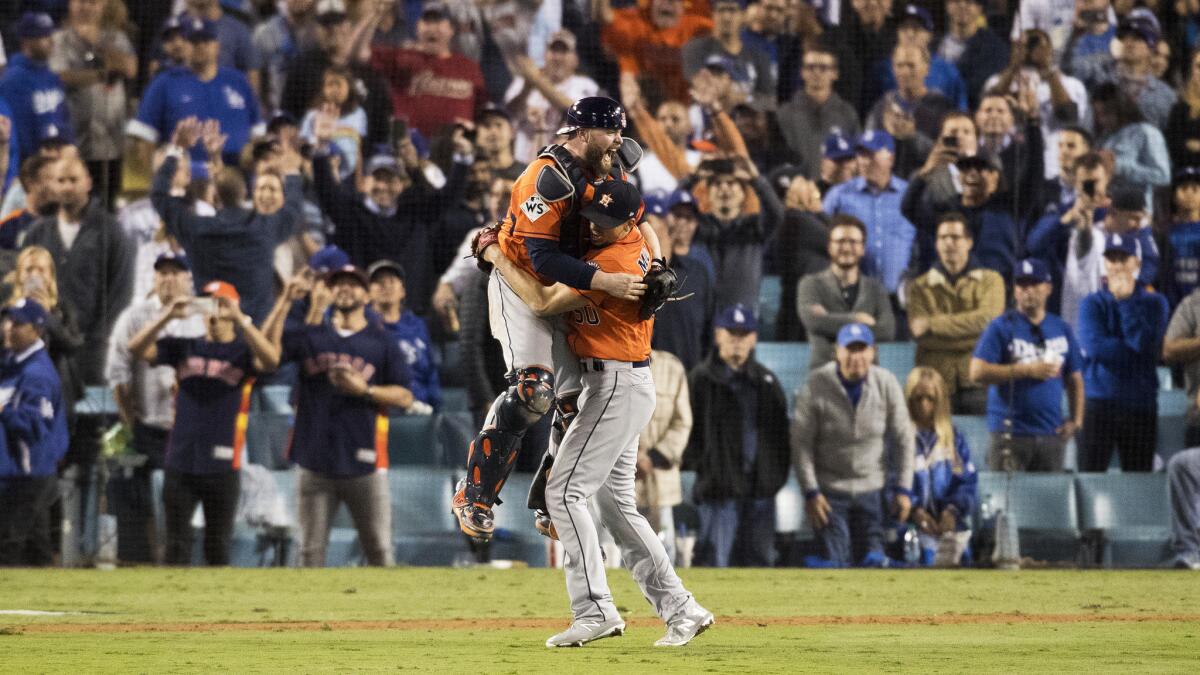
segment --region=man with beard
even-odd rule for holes
[[[508,211],[500,222],[496,240],[504,256],[548,287],[556,281],[579,291],[598,290],[613,297],[631,300],[642,296],[645,286],[637,275],[601,271],[580,259],[590,246],[589,231],[580,211],[596,197],[595,182],[619,178],[637,166],[627,151],[641,152],[635,143],[621,141],[626,119],[624,108],[614,100],[603,97],[581,98],[568,110],[564,126],[557,131],[566,140],[543,151],[514,185]],[[479,540],[489,540],[494,528],[492,507],[515,461],[523,434],[549,411],[557,393],[563,431],[575,413],[574,399],[581,389],[577,361],[569,352],[559,319],[539,317],[523,302],[498,270],[492,270],[488,289],[492,333],[501,342],[511,386],[497,398],[468,454],[468,480],[461,481],[452,506],[463,532]],[[657,239],[649,225],[640,226],[655,259],[662,258]]]
[[[284,331],[284,321],[298,295],[299,277],[290,282],[266,321],[267,333],[284,362],[297,362],[300,366],[295,423],[289,457],[300,466],[297,488],[301,543],[300,566],[324,567],[331,524],[340,503],[345,503],[356,525],[362,549],[369,566],[390,566],[393,562],[390,496],[388,474],[388,407],[409,408],[414,401],[405,360],[396,340],[377,322],[369,322],[365,314],[370,284],[366,273],[348,264],[329,273],[322,282],[329,292],[314,295],[313,302],[329,302],[333,310],[330,321],[323,321],[326,307],[314,306],[308,314],[314,321]]]
[[[54,258],[61,297],[72,306],[85,344],[79,351],[80,378],[86,384],[101,384],[106,343],[118,314],[128,305],[131,293],[134,252],[130,243],[113,217],[99,203],[89,199],[92,182],[85,165],[76,155],[57,161],[54,170],[54,193],[58,203],[57,213],[40,219],[32,225],[21,242],[22,246],[39,245],[45,247]]]
[[[515,181],[522,173],[524,166],[517,163],[513,153],[513,144],[514,138],[512,120],[507,112],[502,108],[493,104],[488,104],[479,113],[475,120],[476,136],[475,148],[478,162],[482,163],[497,176]]]
[[[42,141],[48,138],[72,138],[72,128],[66,104],[66,95],[60,78],[50,70],[48,62],[53,50],[52,35],[56,27],[48,15],[40,13],[25,13],[16,24],[15,31],[20,41],[21,51],[12,58],[0,81],[0,99],[7,103],[12,113],[12,134],[21,160],[34,154]]]
[[[34,155],[23,163],[20,175],[21,184],[25,191],[25,207],[6,215],[0,222],[0,249],[18,250],[17,241],[27,228],[35,222],[38,217],[52,215],[57,212],[57,203],[54,198],[53,189],[53,171],[58,160],[40,155]]]

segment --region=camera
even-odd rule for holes
[[[1087,179],[1082,182],[1082,192],[1089,198],[1094,198],[1096,195],[1096,179]]]
[[[958,146],[958,140],[957,136],[953,135],[948,135],[941,138],[943,147],[949,149],[953,149],[957,150]]]

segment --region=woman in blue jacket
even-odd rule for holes
[[[927,367],[916,367],[911,371],[906,384],[906,400],[917,436],[914,459],[913,506],[910,522],[919,529],[922,553],[921,562],[925,565],[932,565],[944,540],[953,538],[960,543],[952,548],[951,542],[946,542],[947,549],[956,551],[955,559],[946,561],[956,565],[970,536],[966,518],[973,511],[977,497],[977,476],[966,439],[952,424],[949,399],[943,379],[935,370]]]

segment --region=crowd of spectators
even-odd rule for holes
[[[331,510],[348,503],[371,564],[391,563],[385,487],[372,471],[387,466],[371,406],[396,414],[431,414],[444,409],[439,379],[457,378],[478,418],[504,384],[502,359],[488,333],[486,286],[465,255],[473,233],[508,210],[512,182],[554,136],[564,109],[579,97],[604,93],[622,102],[645,157],[633,178],[685,297],[659,312],[654,340],[660,396],[675,402],[652,422],[639,465],[655,526],[671,531],[679,468],[695,470],[700,563],[772,565],[774,496],[794,469],[828,563],[880,562],[885,525],[913,523],[927,552],[962,533],[974,504],[972,452],[947,415],[987,415],[993,468],[1062,471],[1066,439],[1076,438],[1080,470],[1102,471],[1115,450],[1124,471],[1150,471],[1156,444],[1158,364],[1179,365],[1192,403],[1187,443],[1200,441],[1196,290],[1200,285],[1200,9],[1193,2],[1012,0],[756,0],[12,0],[0,14],[0,273],[4,274],[6,381],[40,349],[57,374],[56,395],[41,395],[48,420],[61,416],[70,444],[37,442],[54,460],[14,461],[28,427],[10,419],[24,399],[0,389],[9,456],[0,463],[0,493],[54,517],[1,508],[0,547],[44,562],[49,523],[77,516],[47,505],[44,483],[63,467],[94,464],[100,430],[73,410],[88,387],[109,386],[141,463],[135,502],[158,503],[152,474],[166,467],[167,540],[142,546],[145,560],[188,558],[187,515],[198,499],[211,512],[207,561],[224,562],[250,391],[265,382],[291,385],[296,399],[304,564],[323,564]],[[810,373],[791,412],[777,378],[753,356],[761,318],[768,314],[777,340],[811,342]],[[905,386],[875,364],[877,342],[915,342],[916,368]],[[322,447],[318,419],[352,426],[358,446]],[[762,280],[769,275],[783,280],[779,307],[760,307]],[[440,359],[453,344],[462,355],[452,375]],[[346,408],[345,421],[328,420],[326,399]]]

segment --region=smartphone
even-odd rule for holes
[[[957,136],[953,135],[947,135],[942,138],[942,144],[944,148],[957,150],[958,146],[958,141]]]
[[[409,139],[409,133],[406,120],[401,118],[393,118],[390,127],[391,140],[393,145]]]
[[[214,312],[216,307],[214,298],[208,297],[203,297],[201,298],[194,298],[190,304],[191,308],[195,313],[206,314],[210,314]]]
[[[1094,198],[1096,195],[1096,181],[1093,179],[1087,179],[1082,182],[1082,192],[1089,198]]]
[[[40,274],[33,274],[25,279],[23,285],[25,293],[27,296],[39,294],[45,290],[45,283]]]

